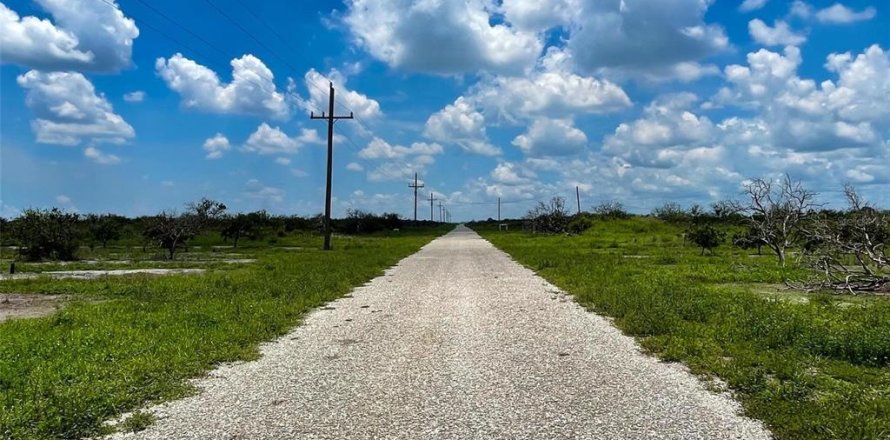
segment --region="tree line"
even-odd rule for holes
[[[321,213],[313,217],[272,215],[263,210],[245,213],[231,213],[223,202],[203,198],[195,202],[187,203],[183,211],[165,210],[155,215],[131,218],[114,214],[79,214],[55,208],[43,209],[26,209],[18,217],[8,220],[0,217],[0,240],[3,246],[17,246],[20,258],[26,261],[53,260],[75,260],[81,246],[88,246],[92,251],[97,247],[106,248],[110,243],[140,243],[145,250],[150,247],[162,250],[167,259],[175,259],[177,252],[187,248],[190,242],[201,234],[217,233],[221,239],[235,247],[243,240],[274,239],[293,232],[316,233],[323,229]],[[346,234],[368,234],[388,230],[396,230],[416,223],[404,220],[397,214],[390,213],[378,214],[353,209],[348,211],[346,217],[331,221],[335,232]],[[415,222],[422,225],[433,222]]]
[[[700,247],[702,254],[709,253],[727,241],[726,229],[741,230],[730,237],[731,244],[743,249],[767,249],[774,254],[779,265],[785,266],[792,251],[796,262],[810,268],[817,276],[795,286],[807,289],[828,289],[851,292],[880,290],[890,286],[890,261],[886,248],[890,240],[890,212],[879,209],[863,199],[851,185],[845,185],[844,190],[847,206],[841,209],[828,209],[818,201],[816,193],[808,189],[800,182],[786,175],[781,180],[753,179],[744,184],[741,199],[718,201],[707,207],[695,204],[686,209],[674,202],[668,202],[654,209],[649,215],[666,222],[685,226],[684,239]],[[555,197],[547,202],[540,202],[523,217],[523,227],[532,233],[581,234],[598,220],[624,219],[631,216],[619,201],[606,201],[592,207],[589,212],[570,214],[563,197]]]

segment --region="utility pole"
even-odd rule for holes
[[[415,174],[414,181],[413,185],[409,183],[409,188],[414,188],[414,221],[417,222],[417,202],[418,188],[422,188],[425,186],[422,184],[418,184],[418,177],[416,172]]]
[[[323,250],[331,250],[331,236],[332,230],[331,226],[332,184],[333,152],[333,131],[335,121],[341,119],[352,119],[354,113],[350,112],[349,116],[334,116],[335,91],[331,81],[329,84],[329,110],[326,116],[324,112],[319,116],[314,115],[312,111],[310,115],[310,119],[323,119],[327,120],[328,126],[328,134],[327,143],[328,147],[327,156],[326,200],[325,201],[324,234],[325,233]]]
[[[579,215],[581,213],[580,194],[579,190],[579,186],[576,186],[576,191],[577,207],[577,211]]]
[[[439,217],[441,223],[443,220],[443,205],[440,200],[438,204],[439,212]]]
[[[430,192],[430,220],[431,222],[434,221],[433,210],[434,205],[433,202],[438,199],[435,199],[434,197],[434,193],[432,192]]]
[[[498,215],[497,213],[498,222],[502,221],[501,220],[501,199],[502,198],[498,197],[498,204],[497,209]]]

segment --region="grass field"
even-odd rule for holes
[[[150,402],[177,398],[193,392],[185,380],[199,375],[221,362],[255,359],[259,343],[279,336],[298,323],[303,312],[350,292],[351,288],[368,281],[449,228],[442,228],[367,237],[335,237],[335,251],[320,252],[320,237],[309,235],[290,235],[274,244],[245,242],[239,249],[221,251],[258,260],[244,265],[212,262],[199,266],[213,270],[200,275],[110,277],[94,280],[54,280],[45,278],[0,281],[0,291],[10,293],[66,294],[76,300],[60,311],[46,318],[13,320],[0,323],[0,438],[79,438],[103,432],[102,422]],[[152,266],[195,267],[190,259],[214,259],[209,248],[182,254],[182,260],[170,263],[154,261],[135,249],[101,249],[86,258],[97,258],[100,262],[69,265],[21,265],[22,269],[38,271],[88,265],[90,269]],[[139,414],[124,425],[133,430],[151,421]],[[113,258],[126,259],[127,263],[108,265]]]
[[[682,228],[646,217],[620,221],[596,222],[594,227],[580,236],[533,235],[521,232],[499,232],[483,225],[475,228],[487,239],[525,265],[574,296],[584,307],[615,318],[615,324],[665,361],[682,361],[695,373],[720,379],[733,391],[750,416],[763,420],[779,439],[890,439],[890,298],[795,293],[775,288],[786,277],[800,277],[804,275],[798,267],[780,268],[772,256],[761,257],[725,246],[717,249],[715,256],[699,256],[700,250],[682,242]]]

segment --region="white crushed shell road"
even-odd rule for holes
[[[163,439],[367,439],[373,438],[522,439],[765,439],[771,437],[760,423],[739,415],[739,405],[726,396],[713,393],[680,366],[662,363],[640,352],[639,347],[600,316],[586,311],[557,289],[465,227],[458,227],[351,294],[309,314],[301,325],[282,338],[263,346],[261,360],[220,367],[196,382],[201,392],[194,396],[148,409],[158,418],[145,432],[118,434],[116,438]]]

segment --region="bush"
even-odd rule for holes
[[[15,220],[14,234],[17,238],[20,245],[19,253],[26,261],[36,261],[44,259],[67,260],[73,260],[79,245],[77,230],[78,215],[73,213],[66,213],[57,208],[48,210],[30,209],[25,210],[19,218]]]
[[[709,253],[713,253],[713,249],[719,246],[725,237],[725,233],[716,229],[715,227],[709,224],[692,227],[687,233],[687,236],[689,240],[699,246],[702,251],[701,253],[703,256],[706,249]]]
[[[569,223],[567,227],[568,232],[574,234],[580,234],[584,232],[593,226],[593,220],[586,215],[581,214],[574,217]]]
[[[533,232],[554,233],[561,233],[566,232],[569,221],[568,213],[565,207],[565,199],[561,197],[553,197],[549,203],[539,202],[538,205],[527,213],[526,218],[527,225]]]
[[[689,220],[689,215],[678,203],[672,202],[668,202],[663,205],[654,209],[652,215],[661,220],[671,223],[682,223]]]
[[[600,203],[600,204],[593,207],[593,212],[602,218],[607,219],[624,219],[629,217],[628,213],[624,208],[623,204],[617,201],[611,200]]]

